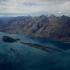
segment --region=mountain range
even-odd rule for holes
[[[56,16],[52,14],[50,16],[44,15],[32,17],[33,16],[26,16],[12,17],[0,17],[0,32],[13,33],[17,33],[18,34],[19,33],[33,36],[40,37],[53,40],[61,41],[70,43],[70,17],[68,16],[62,15],[64,16]]]

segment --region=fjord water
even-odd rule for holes
[[[70,44],[65,43],[56,41],[53,41],[45,39],[34,37],[30,36],[26,36],[22,34],[9,34],[0,32],[0,70],[70,70]],[[63,53],[58,52],[56,51],[52,51],[54,52],[50,53],[34,48],[20,43],[22,40],[22,42],[33,43],[43,45],[49,47],[61,49],[63,52]],[[11,43],[3,42],[2,39],[3,36],[9,36],[16,39],[17,38],[21,39],[19,43],[19,41],[17,42]],[[13,50],[10,49],[13,48]]]

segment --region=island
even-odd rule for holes
[[[16,38],[18,39],[15,39],[11,37],[7,36],[3,36],[2,40],[5,42],[7,42],[11,43],[19,41],[21,39]]]
[[[32,47],[45,51],[51,53],[51,49],[52,50],[63,53],[63,51],[59,49],[47,47],[42,45],[30,43],[26,43],[22,42],[21,43],[29,46]]]
[[[53,50],[59,52],[61,52],[62,54],[63,51],[59,49],[49,47],[38,44],[31,43],[21,42],[19,40],[21,39],[16,38],[18,39],[15,39],[11,37],[7,36],[3,36],[2,40],[5,42],[12,43],[17,42],[18,41],[22,44],[27,45],[31,47],[33,47],[41,50],[44,51],[51,53],[52,51]],[[13,50],[12,47],[10,50],[14,51]]]

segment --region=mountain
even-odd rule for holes
[[[4,22],[1,18],[0,20],[0,24],[4,23]]]
[[[68,16],[62,15],[64,16],[59,16],[59,17],[52,14],[50,16],[44,15],[39,16],[35,17],[27,16],[16,17],[10,20],[5,22],[3,26],[2,24],[2,27],[0,29],[1,32],[14,33],[19,33],[28,35],[32,35],[33,36],[45,38],[54,40],[66,42],[70,42],[70,17]]]
[[[0,17],[1,20],[5,22],[8,21],[9,21],[15,18],[16,17]]]
[[[0,21],[0,30],[2,27],[4,22],[1,18]]]

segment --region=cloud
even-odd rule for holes
[[[70,8],[69,10],[70,2],[69,0],[51,0],[53,1],[49,0],[0,0],[0,13],[19,13],[28,14],[40,12],[41,12],[41,10],[43,15],[45,11],[47,14],[47,12],[53,14],[60,15],[59,11],[60,12],[62,12],[61,15],[65,14],[63,15],[69,15],[70,13]]]
[[[60,12],[58,13],[63,13],[61,12]]]

